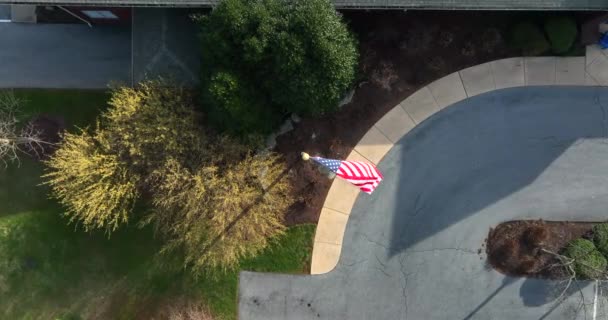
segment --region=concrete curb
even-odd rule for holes
[[[437,112],[450,105],[476,95],[494,90],[512,87],[546,85],[608,86],[608,52],[600,50],[597,45],[587,46],[585,57],[521,57],[502,59],[474,66],[445,76],[421,88],[397,105],[369,129],[354,148],[346,160],[361,160],[378,164],[393,146],[397,142],[413,128]],[[311,274],[324,274],[335,268],[339,259],[342,246],[342,242],[348,218],[359,193],[358,189],[341,180],[336,179],[332,184],[325,201],[317,227],[312,255]]]

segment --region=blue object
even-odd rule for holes
[[[608,33],[604,33],[601,37],[599,43],[600,47],[601,46],[603,50],[604,49],[608,48]]]

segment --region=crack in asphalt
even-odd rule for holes
[[[363,233],[360,233],[365,240],[371,243],[383,248],[387,250],[389,250],[393,249],[391,246],[377,241],[373,240],[367,235]]]
[[[374,256],[377,262],[381,267],[375,266],[375,270],[376,269],[385,275],[386,277],[391,278],[393,277],[388,273],[384,270],[387,268],[386,264],[381,261],[375,253]]]
[[[418,216],[424,207],[425,206],[420,206],[420,199],[422,195],[420,194],[418,194],[414,202],[414,213],[411,215],[407,215],[411,217],[409,218],[414,218]]]
[[[342,262],[341,264],[346,267],[353,267],[362,263],[368,261],[368,259],[364,259],[357,261],[353,261],[352,263],[348,263]]]
[[[402,310],[402,320],[406,320],[407,318],[408,309],[407,298],[407,287],[408,279],[411,274],[412,273],[406,273],[405,268],[405,264],[404,262],[405,256],[400,259],[398,259],[400,266],[400,271],[402,275],[403,279],[402,288],[403,303]]]
[[[377,266],[374,268],[379,271],[387,277],[390,278],[392,278],[392,276],[384,270],[384,269]]]
[[[386,268],[386,264],[381,261],[375,253],[374,255],[375,257],[377,262],[384,268]]]
[[[403,230],[407,229],[411,224],[414,219],[419,216],[420,213],[425,209],[425,205],[420,205],[421,195],[422,194],[418,194],[415,199],[414,202],[413,214],[405,214],[408,218],[404,223]],[[373,244],[383,248],[389,251],[396,249],[400,246],[397,245],[393,246],[371,239],[367,234],[360,233],[365,240]]]
[[[571,127],[562,123],[572,110],[565,108],[564,113],[549,118],[548,132],[544,131],[542,123],[537,129],[534,123],[511,127],[514,134],[504,141],[501,136],[488,138],[488,142],[504,142],[523,155],[488,155],[488,165],[501,167],[503,159],[514,161],[512,168],[518,169],[521,161],[521,174],[510,176],[496,175],[470,187],[462,188],[461,181],[474,181],[488,172],[484,170],[469,171],[468,166],[478,153],[470,152],[454,159],[454,171],[450,167],[437,178],[429,179],[424,174],[397,185],[397,193],[371,200],[366,204],[357,204],[359,210],[376,214],[350,216],[350,232],[345,235],[343,251],[338,267],[328,275],[315,279],[310,286],[277,292],[281,294],[302,296],[313,301],[317,310],[325,312],[321,316],[328,319],[354,319],[362,316],[397,319],[448,318],[461,313],[491,318],[526,317],[537,319],[579,319],[590,310],[583,298],[587,298],[588,290],[569,292],[554,311],[547,308],[554,297],[551,287],[541,280],[517,282],[493,271],[479,259],[487,255],[478,248],[487,231],[485,225],[515,217],[531,207],[524,200],[540,198],[542,188],[564,184],[571,175],[561,173],[575,165],[581,155],[566,159],[566,163],[553,164],[563,154],[569,157],[572,153],[554,152],[553,146],[582,144],[579,148],[587,153],[588,143],[608,143],[608,98],[585,96],[585,111],[592,111]],[[544,202],[539,201],[540,210],[531,210],[530,218],[542,217],[544,213]],[[418,158],[401,169],[403,173],[415,172]],[[495,282],[501,279],[508,290],[492,292]],[[457,208],[450,208],[450,202],[445,203],[444,195],[455,196],[446,200],[458,202]],[[268,301],[277,301],[277,306],[268,306],[267,310],[284,307],[273,295]],[[521,189],[529,186],[530,196],[520,198]],[[564,198],[558,194],[549,196],[546,201],[560,200]],[[437,146],[433,145],[428,151],[435,155],[435,149],[444,146],[443,140]],[[456,147],[446,150],[461,155],[461,150]],[[495,190],[483,190],[493,185],[500,186]],[[568,202],[567,206],[577,207],[578,202]],[[293,281],[289,285],[299,285],[300,281]],[[496,118],[505,122],[511,118]],[[608,183],[598,185],[608,189]],[[594,181],[589,181],[589,186],[594,187]],[[537,115],[532,113],[531,119],[535,120]],[[602,147],[601,155],[608,151]],[[499,206],[492,206],[505,199]],[[255,285],[267,285],[258,281]],[[588,170],[589,175],[598,173]],[[528,151],[531,160],[526,159]]]

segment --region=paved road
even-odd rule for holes
[[[97,26],[90,28],[85,25],[20,24],[14,23],[0,23],[0,88],[17,88],[26,87],[49,88],[106,88],[109,82],[131,83],[131,44],[129,27],[119,27]]]
[[[605,299],[601,290],[594,309],[595,284],[582,282],[573,286],[562,303],[555,304],[564,284],[558,282],[506,277],[487,267],[482,245],[490,227],[511,219],[584,220],[605,220],[608,216],[608,89],[589,87],[527,87],[494,91],[462,101],[433,116],[406,135],[387,155],[379,165],[386,178],[373,196],[361,195],[356,202],[347,225],[342,253],[338,266],[331,273],[314,276],[295,276],[242,272],[240,280],[240,320],[268,319],[411,319],[415,320],[466,319],[590,319],[607,317]]]

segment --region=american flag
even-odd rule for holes
[[[378,185],[381,180],[382,180],[383,176],[373,164],[363,162],[329,159],[318,157],[311,157],[312,160],[332,171],[339,177],[351,183],[360,188],[360,190],[366,193],[371,194]]]

